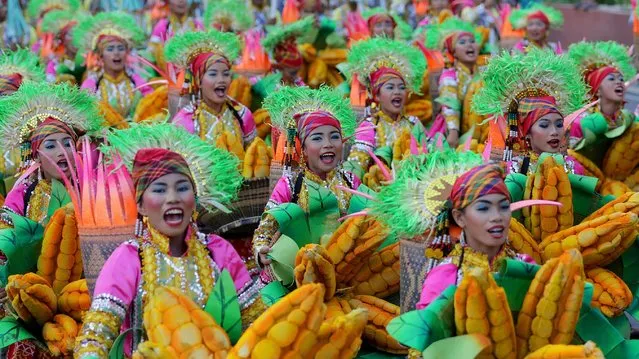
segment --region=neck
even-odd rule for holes
[[[459,64],[467,69],[471,74],[473,73],[476,62],[468,62],[458,61]]]
[[[474,250],[481,253],[485,254],[490,262],[494,259],[501,249],[502,246],[489,246],[482,244],[467,236],[467,242],[470,247]]]
[[[326,180],[328,173],[329,172],[317,171],[312,169],[308,166],[307,165],[307,170],[316,175],[321,179],[324,180]]]
[[[123,73],[123,70],[118,71],[110,69],[105,67],[104,69],[104,73],[115,79],[116,78],[122,73]]]
[[[396,121],[399,119],[399,113],[395,114],[390,114],[386,111],[383,108],[382,110],[383,114],[390,118],[391,120]]]
[[[611,116],[613,115],[618,111],[621,106],[619,103],[601,98],[599,106],[600,106],[600,112],[606,116]]]
[[[216,113],[214,114],[218,114],[222,111],[224,103],[214,103],[206,99],[204,99],[204,103],[212,110]]]
[[[187,249],[187,245],[185,240],[186,234],[186,232],[181,235],[173,237],[169,237],[169,252],[171,256],[178,257],[182,256],[186,251]]]
[[[547,42],[546,39],[542,39],[537,41],[535,40],[530,40],[530,43],[536,46],[541,48],[545,47]]]

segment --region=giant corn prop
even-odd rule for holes
[[[594,290],[593,296],[591,304],[594,308],[599,308],[603,314],[609,317],[614,317],[622,314],[624,310],[629,307],[633,300],[633,294],[623,280],[610,271],[602,268],[596,268],[586,271],[586,277],[587,281],[593,284]]]
[[[336,288],[335,267],[327,252],[322,246],[315,244],[308,244],[300,249],[296,255],[294,273],[295,281],[298,288],[305,284],[316,283],[320,283],[324,285],[325,291],[325,300],[327,301],[331,299],[335,293]]]
[[[72,354],[77,334],[78,334],[79,326],[73,318],[63,314],[58,314],[54,316],[52,321],[45,323],[42,332],[43,337],[50,352],[55,356],[66,356]]]
[[[86,312],[90,309],[91,299],[86,279],[82,279],[70,283],[63,288],[58,297],[58,311],[71,317],[77,321],[81,322]]]
[[[321,324],[318,334],[317,342],[307,357],[316,359],[333,358],[355,358],[360,348],[362,341],[361,337],[367,322],[367,311],[363,309],[356,309],[346,314],[332,319],[326,320]]]
[[[260,137],[256,137],[254,141],[250,144],[245,153],[243,165],[243,177],[248,179],[251,178],[264,178],[269,176],[270,172],[270,166],[273,155],[272,151]]]
[[[382,298],[398,292],[400,284],[400,266],[399,255],[400,253],[399,242],[386,247],[380,251],[373,253],[368,259],[350,282],[348,286],[353,288],[353,294],[369,295]]]
[[[40,327],[52,319],[57,310],[57,299],[53,290],[47,280],[34,273],[28,273],[23,275],[15,275],[9,276],[8,283],[6,289],[7,295],[12,307],[23,321],[30,323],[36,322]]]
[[[525,359],[562,359],[566,358],[575,359],[605,359],[605,357],[601,351],[594,342],[589,341],[582,345],[563,345],[559,344],[555,345],[547,345],[526,356]]]
[[[631,128],[626,131],[626,133],[616,140],[608,150],[604,159],[602,169],[604,174],[608,177],[619,180],[625,180],[632,172],[639,163],[639,123],[634,123]]]
[[[536,241],[533,238],[529,231],[515,218],[511,218],[508,238],[510,245],[519,253],[528,255],[536,261],[534,262],[541,264],[542,262],[541,252]]]
[[[230,86],[228,90],[228,95],[239,102],[246,107],[250,107],[252,102],[251,84],[246,76],[238,76],[232,80]]]
[[[387,333],[386,327],[390,321],[399,315],[400,311],[399,307],[375,297],[364,295],[358,295],[349,300],[349,302],[352,308],[360,308],[368,310],[368,322],[363,335],[369,344],[376,348],[385,352],[396,354],[407,354],[408,349],[400,344]]]

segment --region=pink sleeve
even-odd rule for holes
[[[352,173],[353,177],[353,182],[352,184],[353,188],[351,189],[357,190],[361,184],[361,181],[358,176],[357,176],[353,174]]]
[[[238,291],[244,287],[250,280],[250,276],[243,261],[241,259],[239,255],[230,243],[217,235],[210,235],[209,238],[208,248],[212,254],[214,260],[221,270],[225,269],[228,270],[234,282],[235,286]]]
[[[97,79],[92,76],[87,76],[87,77],[83,82],[81,86],[82,89],[86,89],[90,91],[91,93],[95,93],[97,90]]]
[[[139,74],[135,73],[132,75],[132,79],[134,83],[135,87],[139,87],[138,89],[143,96],[145,96],[153,92],[154,91],[152,87],[147,85],[143,86],[146,82]]]
[[[242,129],[245,136],[246,136],[250,135],[256,131],[256,127],[252,113],[248,108],[244,107],[244,111],[242,117]]]
[[[97,279],[95,287],[94,297],[99,294],[106,294],[114,296],[118,298],[128,307],[132,302],[136,295],[141,272],[141,266],[137,247],[130,243],[123,243],[114,251],[104,264]]]
[[[427,275],[422,288],[422,292],[420,296],[420,299],[416,306],[416,309],[422,309],[426,307],[435,299],[447,288],[451,285],[454,285],[456,281],[458,269],[454,264],[449,263],[447,264],[439,265],[431,270]]]
[[[375,135],[375,126],[368,120],[366,120],[361,122],[356,131],[355,138],[357,143],[365,144],[373,148],[377,147],[376,146]]]
[[[523,53],[525,52],[524,43],[523,41],[519,41],[513,48],[513,50],[516,50],[518,52]]]
[[[7,195],[3,206],[8,208],[20,215],[23,216],[25,215],[24,201],[25,199],[25,193],[28,187],[28,185],[24,182],[16,183]]]
[[[278,204],[287,203],[291,201],[292,197],[287,177],[281,177],[276,184],[270,197],[268,201],[274,204]]]
[[[574,174],[579,175],[585,175],[585,167],[579,162],[574,158],[571,156],[567,156],[565,157],[573,162],[573,170]]]
[[[47,81],[51,82],[55,82],[56,80],[56,60],[52,59],[53,60],[48,61],[45,72],[46,74]]]
[[[153,29],[150,40],[150,42],[155,42],[164,43],[166,35],[166,30],[168,25],[168,21],[166,18],[158,21],[158,22]]]
[[[583,131],[581,125],[581,121],[584,117],[584,115],[582,115],[577,118],[570,126],[570,136],[571,138],[582,139],[584,136]]]
[[[190,133],[194,135],[195,131],[193,117],[193,111],[189,108],[183,108],[174,117],[171,122],[177,126],[183,127],[185,129]]]
[[[195,27],[197,31],[204,31],[205,29],[203,24],[201,20],[195,19],[194,21]]]

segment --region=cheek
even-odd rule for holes
[[[305,150],[304,151],[306,154],[308,158],[314,159],[320,156],[319,155],[319,154],[321,146],[320,146],[316,144],[311,141],[308,141],[305,146]]]
[[[162,207],[164,203],[164,195],[160,194],[149,193],[144,193],[142,203],[143,203],[142,207],[146,213],[147,216],[152,216],[156,215],[161,212]]]

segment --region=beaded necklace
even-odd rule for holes
[[[36,222],[41,223],[46,219],[52,190],[50,181],[44,180],[39,180],[33,191],[26,209],[25,212],[27,217]]]
[[[100,95],[100,99],[114,107],[115,110],[124,117],[128,116],[133,102],[133,86],[131,81],[126,74],[123,72],[114,78],[105,73],[101,79],[99,89]]]
[[[228,104],[224,104],[221,111],[218,113],[211,108],[203,101],[201,101],[195,113],[195,118],[196,130],[199,134],[200,138],[206,141],[214,144],[219,136],[226,131],[227,133],[231,133],[235,136],[239,143],[243,143],[243,133],[239,123],[228,108]]]

